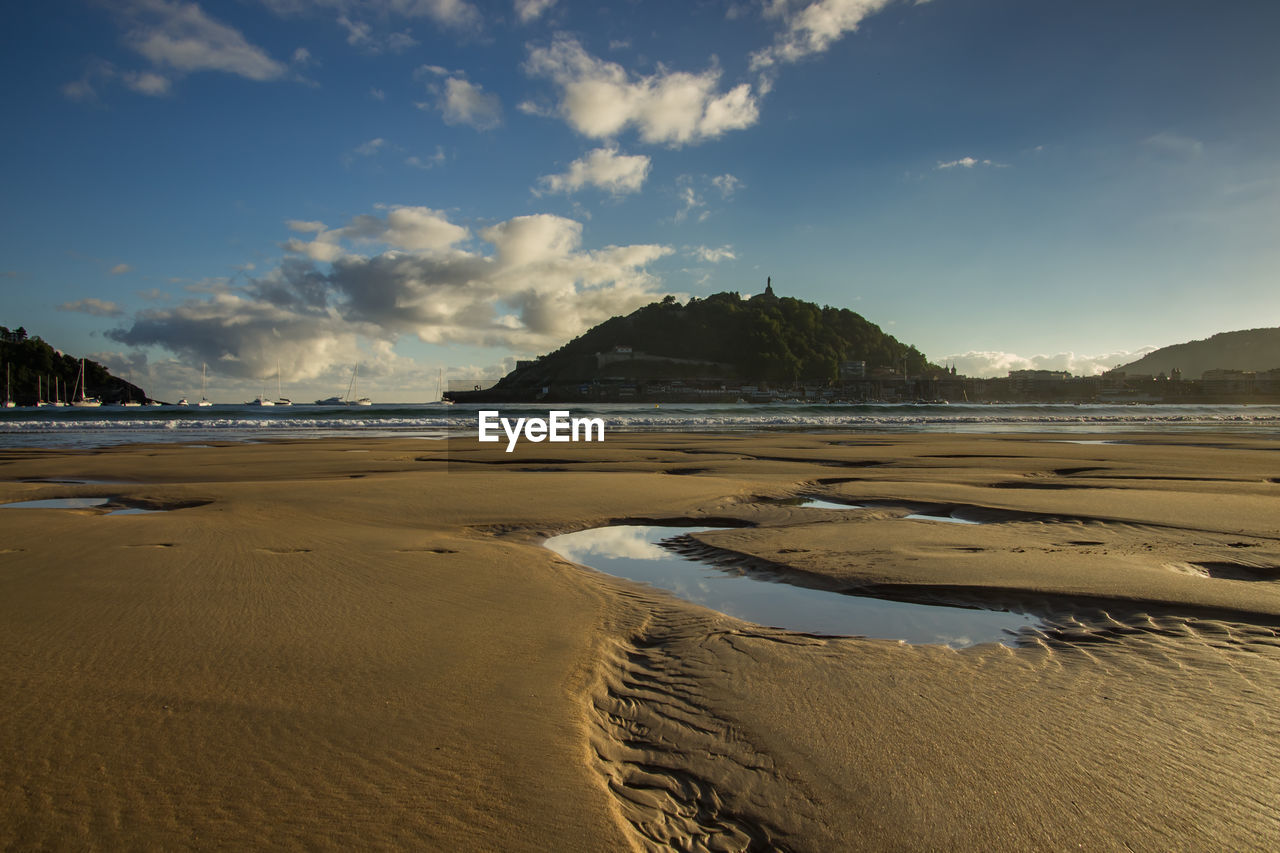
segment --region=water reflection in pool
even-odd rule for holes
[[[916,604],[849,595],[762,580],[722,570],[709,563],[685,558],[659,544],[663,539],[719,528],[619,525],[555,536],[544,544],[564,558],[611,575],[645,583],[667,590],[689,601],[750,622],[794,631],[839,636],[863,636],[962,647],[988,642],[1013,643],[1013,632],[1037,625],[1033,617],[1009,612]]]
[[[108,504],[112,500],[106,497],[80,497],[78,498],[65,498],[43,499],[0,504],[0,508],[45,509],[82,509],[102,507]],[[143,507],[122,507],[107,511],[106,515],[128,515],[147,514],[166,511],[162,509],[154,509]]]

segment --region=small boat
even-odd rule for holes
[[[186,397],[182,397],[176,404],[177,406],[186,407],[190,405]]]
[[[443,397],[444,388],[443,385],[443,371],[441,367],[438,372],[437,385],[437,390],[438,404],[443,405],[453,405],[455,401]]]
[[[280,363],[278,359],[277,366],[277,400],[275,401],[275,405],[280,406],[293,406],[291,399],[282,397],[281,384]]]
[[[259,395],[254,401],[251,401],[245,404],[247,405],[265,407],[270,407],[275,405],[275,403],[263,395]]]
[[[68,404],[61,399],[61,394],[58,377],[53,377],[53,399],[47,403],[52,407],[64,407]]]
[[[14,408],[16,404],[11,398],[10,387],[10,369],[11,365],[6,365],[6,396],[2,406],[5,408]]]
[[[127,407],[141,407],[142,403],[132,400],[127,400],[120,405]]]
[[[160,407],[164,405],[162,402],[152,399],[145,404],[149,407]]]
[[[71,402],[71,406],[79,408],[94,408],[102,406],[101,400],[95,397],[85,397],[85,373],[84,358],[81,359],[80,371],[77,382],[78,396]]]
[[[355,391],[358,374],[358,363],[353,369],[352,377],[349,383],[347,394],[343,397],[332,397],[314,401],[316,405],[342,405],[371,406],[373,403],[371,399],[366,397],[356,398],[353,396]]]
[[[202,382],[201,401],[196,405],[199,407],[208,407],[214,405],[206,398],[206,364],[202,364]]]

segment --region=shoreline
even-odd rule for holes
[[[117,518],[98,510],[0,509],[0,614],[5,622],[0,776],[5,847],[337,846],[595,850],[679,846],[846,848],[1266,847],[1278,829],[1265,804],[1276,802],[1280,687],[1280,539],[1273,512],[1280,471],[1274,438],[1226,433],[1126,434],[1126,445],[1069,444],[1060,433],[871,433],[610,433],[601,445],[522,445],[512,454],[466,439],[305,439],[206,447],[154,443],[81,450],[9,449],[0,454],[0,501],[107,495],[133,507],[170,510]],[[696,536],[704,548],[809,576],[836,588],[992,601],[1015,593],[1063,607],[1092,597],[1087,619],[1066,615],[1039,643],[962,649],[800,634],[748,624],[630,582],[581,569],[539,546],[548,535],[630,519],[734,519],[754,525]],[[904,519],[917,507],[982,509],[989,521],[973,527]],[[763,503],[799,493],[876,505],[853,514]],[[30,477],[108,482],[23,482]]]

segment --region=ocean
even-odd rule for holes
[[[811,431],[1124,433],[1129,432],[1228,432],[1280,437],[1280,405],[873,404],[614,404],[571,406],[538,404],[502,405],[379,404],[368,407],[301,405],[262,408],[240,404],[191,407],[14,408],[0,410],[0,447],[95,447],[128,443],[173,442],[251,441],[348,436],[437,439],[476,433],[479,409],[498,409],[504,417],[541,416],[551,409],[568,409],[574,417],[602,417],[606,423],[606,438],[611,431],[707,432],[724,431]]]

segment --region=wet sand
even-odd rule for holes
[[[1123,444],[1070,444],[1055,436],[888,435],[612,436],[602,445],[525,445],[515,455],[469,440],[324,440],[210,447],[138,446],[91,451],[0,451],[0,501],[110,496],[111,505],[77,509],[0,509],[0,845],[15,849],[368,848],[545,850],[694,849],[1275,849],[1280,829],[1280,442],[1256,437],[1127,435]],[[1046,621],[1014,642],[961,649],[803,635],[740,622],[648,588],[578,568],[540,547],[547,535],[611,523],[660,519],[736,520],[753,526],[698,535],[696,551],[741,571],[780,574],[807,585],[894,598],[1019,608]],[[772,501],[802,494],[861,505],[857,511],[805,509]],[[971,525],[905,518],[923,512],[985,522]],[[110,515],[119,506],[168,511]]]

